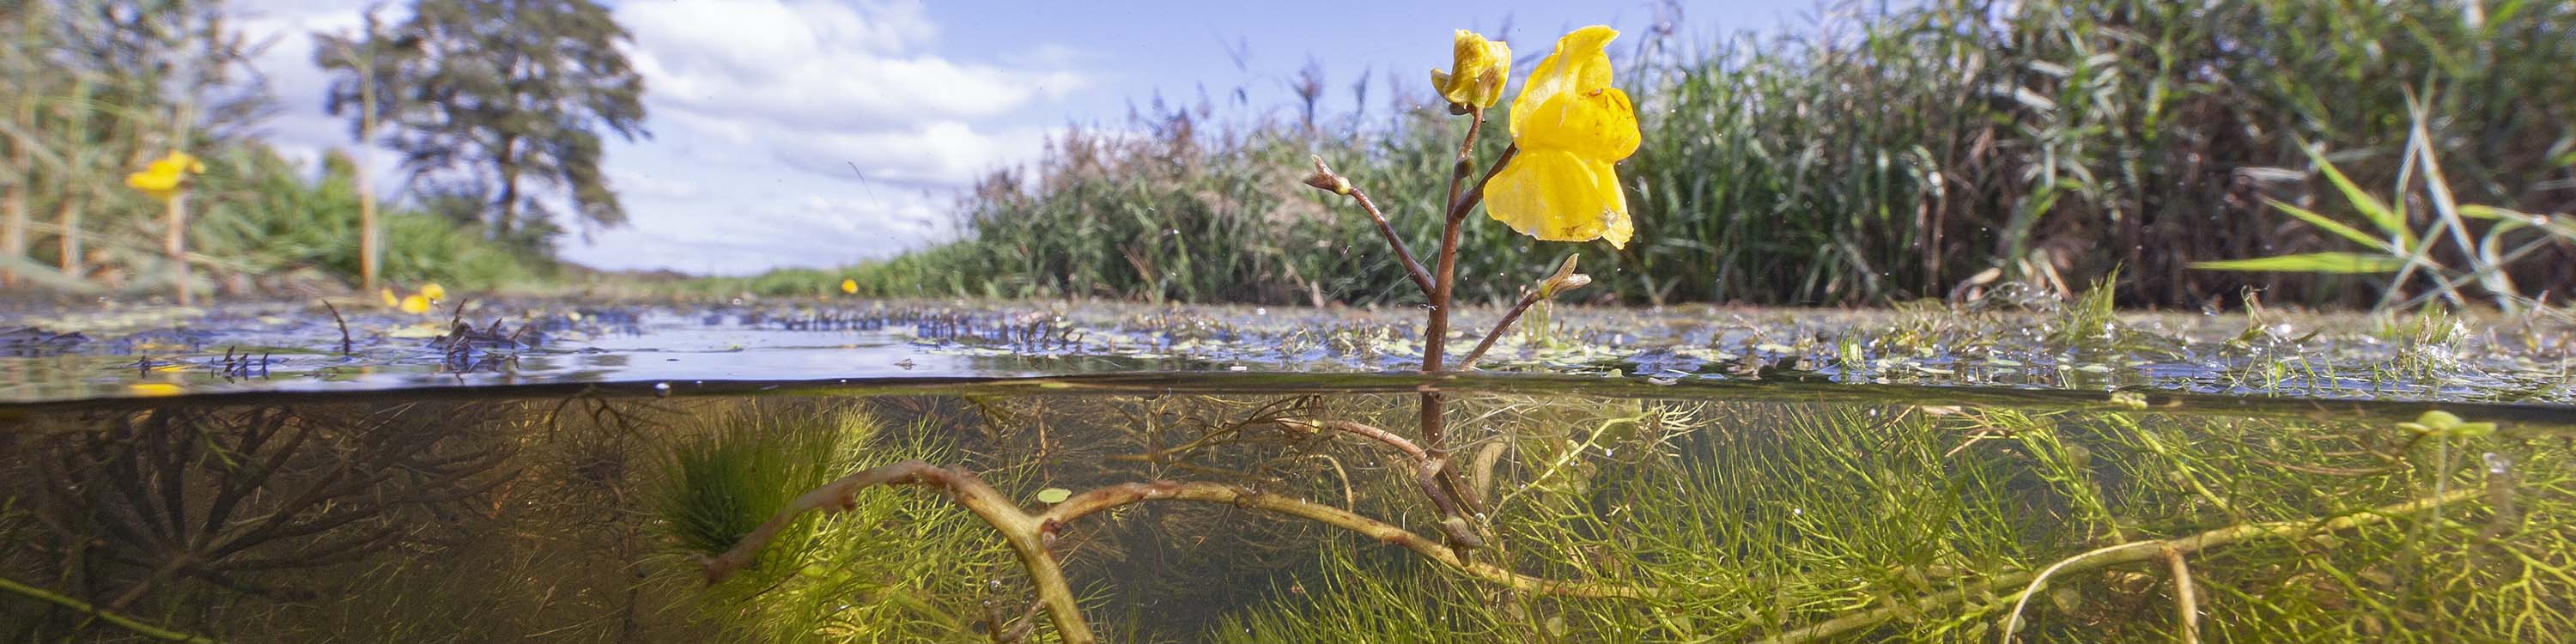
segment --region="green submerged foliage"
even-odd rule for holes
[[[2523,642],[2576,630],[2576,468],[2568,446],[2576,427],[2535,414],[2496,424],[2476,414],[2228,411],[2139,397],[2085,405],[2001,402],[1952,405],[1862,396],[1733,400],[1450,389],[1449,462],[1476,507],[1464,561],[1548,581],[1516,590],[1440,557],[1443,515],[1417,489],[1418,464],[1384,442],[1328,424],[1400,425],[1415,415],[1415,393],[1317,393],[1328,381],[1205,391],[964,386],[810,389],[760,396],[485,398],[206,399],[2,409],[20,428],[0,437],[18,458],[0,466],[0,638],[115,642],[154,632],[240,643],[337,639],[433,641],[1049,642],[1063,635],[1030,600],[1036,587],[997,529],[952,492],[907,484],[856,489],[845,512],[800,515],[738,574],[709,586],[704,562],[807,490],[847,473],[917,459],[984,482],[1016,511],[1038,513],[1097,500],[1105,489],[1239,490],[1227,503],[1173,499],[1107,507],[1044,529],[1042,540],[1103,642],[2007,642],[2071,642],[2270,641]],[[1397,532],[1366,533],[1277,510],[1287,500],[1370,518]],[[2184,625],[2176,580],[2189,579],[2196,627]],[[154,535],[199,535],[204,545],[171,549]]]
[[[1603,399],[1465,394],[1456,413],[1482,421],[1452,448],[1462,473],[1491,505],[1480,519],[1493,542],[1470,556],[1538,577],[1656,590],[1646,599],[1581,599],[1502,589],[1361,535],[1254,511],[1141,505],[1093,518],[1105,527],[1068,526],[1059,550],[1110,641],[1341,642],[1556,641],[1993,642],[2015,620],[2023,641],[2165,642],[2178,637],[2174,574],[2158,553],[2169,547],[2186,560],[2204,641],[2523,641],[2576,627],[2567,593],[2576,562],[2576,527],[2561,519],[2576,494],[2563,428],[2503,428],[2428,417],[2409,421],[2215,416],[2182,409],[2082,410]],[[1430,534],[1437,518],[1408,486],[1407,469],[1374,443],[1345,436],[1303,434],[1266,423],[1295,418],[1354,418],[1395,425],[1408,411],[1401,396],[1012,399],[981,402],[1000,449],[1046,449],[1041,475],[1072,488],[1113,480],[1214,479],[1348,508]],[[955,541],[871,541],[897,553],[861,564],[885,567],[853,577],[905,578],[903,571],[977,552],[974,520],[952,515]],[[896,498],[936,499],[935,490],[879,489],[858,496],[871,508]],[[1033,499],[1035,482],[1002,489]],[[877,465],[905,456],[898,451],[865,459]],[[2032,574],[2062,563],[2039,585]]]
[[[790,526],[772,554],[738,577],[711,587],[701,606],[725,631],[746,642],[899,642],[952,640],[967,637],[986,619],[977,601],[985,591],[982,571],[1008,565],[1008,555],[963,510],[932,496],[882,493],[863,496],[855,508],[830,518],[809,518]],[[669,540],[682,553],[721,553],[799,495],[857,467],[882,458],[946,459],[954,455],[931,430],[918,428],[901,436],[884,436],[875,420],[862,412],[748,406],[697,417],[692,434],[678,442],[648,489],[651,509]]]
[[[1375,642],[1452,641],[1460,634],[1497,641],[1995,641],[2033,571],[2096,547],[2271,522],[2302,524],[2367,514],[2373,506],[2467,490],[2484,500],[2350,530],[2245,542],[2187,554],[2208,641],[2525,641],[2570,628],[2568,524],[2541,518],[2537,505],[2567,502],[2566,453],[2556,442],[2429,439],[2387,425],[2357,426],[2274,419],[2216,419],[2160,414],[2047,414],[1997,410],[1877,409],[1823,410],[1719,405],[1695,408],[1700,426],[1680,425],[1665,446],[1622,463],[1629,475],[1597,481],[1589,494],[1565,497],[1558,511],[1504,508],[1497,524],[1524,565],[1668,587],[1679,595],[1655,602],[1559,601],[1514,595],[1337,550],[1317,596],[1237,613],[1221,633],[1231,642],[1328,642],[1367,632]],[[2025,641],[2174,641],[2172,578],[2160,564],[2060,570],[2021,613]],[[1829,635],[1804,628],[1867,615],[1876,623]]]

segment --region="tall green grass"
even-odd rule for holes
[[[2576,85],[2565,81],[2566,61],[2576,60],[2576,5],[2523,1],[2364,3],[2329,0],[2037,0],[2006,5],[1974,0],[1937,0],[1905,9],[1834,4],[1819,23],[1776,36],[1687,37],[1672,23],[1623,37],[1621,81],[1637,99],[1645,145],[1620,167],[1640,232],[1628,250],[1582,246],[1603,287],[1587,292],[1627,302],[1871,303],[1941,295],[1986,270],[2071,284],[2119,273],[2118,296],[2126,305],[2196,305],[2261,287],[2274,302],[2369,305],[2387,288],[2429,288],[2339,276],[2236,273],[2193,269],[2192,262],[2332,249],[2339,241],[2264,205],[2274,199],[2330,212],[2342,208],[2306,153],[2310,145],[2365,186],[2396,183],[2409,130],[2408,92],[2431,97],[2428,150],[2442,158],[2458,200],[2542,214],[2576,208]],[[1034,168],[996,172],[959,204],[962,240],[844,271],[872,295],[1089,296],[1142,300],[1391,303],[1412,301],[1402,270],[1375,245],[1364,216],[1298,188],[1304,155],[1319,154],[1377,199],[1417,248],[1432,243],[1446,163],[1462,122],[1419,108],[1373,122],[1233,120],[1158,105],[1119,135],[1081,131],[1062,138]],[[1504,300],[1569,247],[1538,245],[1478,217],[1462,243],[1459,291],[1470,300]],[[2510,271],[2513,283],[2542,286],[2559,300],[2576,293],[2576,254],[2563,244],[2534,251]],[[1503,142],[1487,140],[1481,159],[1491,159]],[[1523,32],[1524,53],[1543,51]]]

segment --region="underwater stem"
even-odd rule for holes
[[[2174,586],[2176,608],[2178,640],[2181,644],[2199,644],[2199,616],[2197,595],[2186,558],[2180,551],[2167,548],[2161,554],[2167,562]]]
[[[1392,447],[1403,454],[1415,467],[1414,481],[1445,520],[1440,523],[1441,531],[1456,543],[1473,549],[1486,546],[1486,540],[1475,532],[1460,504],[1458,494],[1445,479],[1447,459],[1391,432],[1353,421],[1328,421],[1321,424],[1282,420],[1282,424],[1304,427],[1311,431],[1329,429],[1372,439]]]
[[[1800,644],[1827,639],[1906,615],[1918,613],[1969,599],[1976,590],[1992,586],[2029,586],[2012,596],[2020,599],[2037,590],[2037,583],[2055,571],[2082,571],[2153,560],[2169,551],[2184,555],[2258,538],[2292,539],[2374,525],[2403,516],[2425,512],[2448,504],[2477,499],[2477,491],[2457,491],[2318,520],[2282,521],[2233,525],[2173,539],[2139,541],[2093,550],[2055,563],[2036,573],[2028,571],[1999,575],[1985,584],[1967,585],[1927,595],[1904,606],[1889,605],[1867,611],[1848,614],[1762,640],[1767,644]],[[2018,623],[2008,622],[2004,629],[2007,639]]]
[[[1092,514],[1150,500],[1181,500],[1228,504],[1292,516],[1335,526],[1406,548],[1469,577],[1522,591],[1574,597],[1653,599],[1667,594],[1658,588],[1548,579],[1520,574],[1494,564],[1469,561],[1457,550],[1402,528],[1340,508],[1230,485],[1163,481],[1111,485],[1081,492],[1036,515],[1029,514],[969,471],[937,467],[916,459],[854,472],[799,496],[721,555],[701,559],[709,583],[719,582],[742,569],[774,538],[801,515],[814,511],[846,512],[856,507],[858,490],[877,485],[914,485],[944,489],[950,499],[1003,534],[1031,577],[1038,598],[1065,643],[1086,644],[1096,641],[1073,596],[1060,565],[1045,543],[1067,523]]]
[[[0,576],[0,590],[6,590],[23,596],[59,605],[145,636],[168,641],[213,644],[215,640],[199,635],[163,628],[114,612],[103,609],[95,605]]]
[[[1657,599],[1669,594],[1660,588],[1550,579],[1525,575],[1488,563],[1469,561],[1458,551],[1422,535],[1336,507],[1236,486],[1215,483],[1158,481],[1151,483],[1128,483],[1092,489],[1072,497],[1041,516],[1047,521],[1066,522],[1094,513],[1144,501],[1179,500],[1226,504],[1301,518],[1338,527],[1408,549],[1471,578],[1521,591],[1571,597],[1645,599]]]

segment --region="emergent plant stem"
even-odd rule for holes
[[[1458,244],[1469,194],[1480,196],[1485,182],[1480,181],[1466,193],[1461,193],[1463,183],[1472,172],[1473,151],[1485,119],[1483,110],[1473,111],[1454,163],[1444,211],[1444,222],[1424,336],[1422,372],[1433,375],[1445,370],[1445,348],[1453,299],[1453,288]],[[1454,482],[1454,478],[1445,468],[1445,399],[1442,393],[1427,384],[1420,395],[1420,423],[1424,446],[1432,468],[1425,477],[1432,480],[1425,488],[1442,491],[1451,500],[1463,503],[1471,509],[1477,505],[1475,499]],[[1448,508],[1448,518],[1462,524],[1464,517],[1455,513],[1457,508]],[[1487,171],[1485,181],[1508,159],[1508,154]],[[1438,502],[1443,494],[1434,494],[1434,500]]]
[[[1388,243],[1410,277],[1427,298],[1432,297],[1436,290],[1433,280],[1422,264],[1392,227],[1390,222],[1379,207],[1362,191],[1354,187],[1350,191],[1350,196],[1370,216],[1380,233]]]
[[[1520,317],[1532,306],[1543,298],[1537,290],[1524,293],[1518,301],[1459,363],[1455,370],[1460,371],[1471,371],[1480,359],[1509,328]]]

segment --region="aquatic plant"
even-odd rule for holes
[[[1108,459],[1146,468],[1147,479],[1015,494],[969,466],[881,457],[820,485],[764,487],[742,508],[689,493],[663,511],[722,510],[685,540],[711,584],[774,575],[813,540],[811,514],[853,511],[887,487],[928,488],[1001,537],[1057,639],[1080,644],[1100,640],[1069,571],[1082,523],[1115,522],[1166,500],[1276,515],[1398,550],[1406,563],[1344,564],[1330,589],[1364,596],[1243,618],[1238,628],[1403,628],[1455,610],[1479,630],[1545,640],[1574,631],[1799,643],[1908,627],[1922,640],[1998,633],[2006,641],[2041,618],[2030,599],[2043,596],[2056,617],[2090,618],[2077,577],[2109,576],[2126,605],[2169,605],[2173,623],[2124,622],[2137,633],[2165,627],[2187,642],[2201,636],[2204,588],[2260,609],[2312,614],[2315,607],[2249,600],[2241,590],[2283,583],[2282,575],[2334,575],[2424,553],[2391,536],[2452,535],[2441,509],[2488,499],[2460,486],[2451,441],[2493,439],[2471,424],[2427,416],[2413,439],[2266,423],[2210,426],[2157,416],[2144,395],[2109,399],[2100,416],[1942,405],[1857,407],[1822,418],[1739,408],[1681,409],[1634,400],[1598,404],[1578,423],[1540,403],[1496,403],[1469,413],[1443,376],[1469,370],[1530,306],[1590,282],[1570,257],[1528,288],[1475,348],[1453,360],[1448,349],[1460,259],[1490,250],[1461,243],[1475,208],[1538,240],[1631,242],[1631,221],[1613,163],[1640,145],[1632,106],[1611,83],[1604,27],[1567,35],[1513,104],[1512,140],[1479,171],[1479,139],[1498,66],[1482,37],[1460,35],[1452,67],[1435,76],[1466,123],[1460,144],[1440,147],[1449,168],[1436,245],[1427,264],[1368,190],[1315,156],[1303,183],[1356,205],[1425,305],[1416,390],[1374,415],[1295,399],[1267,401],[1230,419],[1182,422],[1182,435],[1167,437],[1160,414],[1132,414],[1141,451]],[[2057,313],[2045,338],[2069,354],[2133,348],[2113,309],[2115,277]],[[2445,610],[2514,612],[2545,628],[2569,619],[2549,604],[2443,597]],[[1371,606],[1426,592],[1473,593],[1485,601],[1427,609]],[[2354,541],[2327,549],[2362,561],[2314,565],[2280,554],[2324,539]],[[1040,421],[1031,454],[1070,459],[1100,447],[1049,441]],[[1342,505],[1326,504],[1281,471],[1342,485]],[[1868,361],[1856,341],[1834,351],[1856,370]],[[2162,578],[2111,569],[2150,562],[2164,565]],[[2561,570],[2552,551],[2523,575]],[[1462,584],[1438,589],[1414,576],[1429,572]],[[2430,461],[2415,448],[2422,436],[2440,436]],[[995,412],[991,425],[1018,425],[1022,419]],[[1369,458],[1354,469],[1344,447]],[[2378,469],[2346,467],[2362,457]],[[1290,455],[1246,456],[1266,448]]]
[[[2515,581],[2555,579],[2573,560],[2558,526],[2531,524],[2528,505],[2568,502],[2563,458],[2544,447],[2481,438],[2478,448],[2435,450],[2436,426],[2486,428],[2437,416],[2405,422],[2316,423],[2161,411],[2085,413],[1867,405],[1836,408],[1760,403],[1670,403],[1662,447],[1627,457],[1561,511],[1497,511],[1495,521],[1513,565],[1581,570],[1660,588],[1665,594],[1642,600],[1592,600],[1477,590],[1480,585],[1328,542],[1323,572],[1266,605],[1234,613],[1220,636],[1231,642],[1324,642],[1363,632],[1380,641],[1438,641],[1452,631],[1526,641],[1992,641],[2012,629],[2031,641],[2238,641],[2283,639],[2510,640],[2574,623],[2576,615]],[[2510,535],[2516,555],[2480,554],[2486,533]],[[1548,467],[1547,458],[1514,457],[1521,467]],[[2515,593],[2478,591],[2507,583]]]
[[[2199,588],[2243,588],[2213,551],[2273,547],[2323,534],[2384,536],[2390,526],[2442,507],[2479,501],[2473,492],[2437,487],[2427,493],[2374,472],[2350,497],[2325,498],[2249,472],[2247,460],[2216,461],[2195,444],[2202,439],[2112,416],[2085,421],[2006,409],[1872,409],[1886,417],[1785,417],[1733,425],[1772,431],[1725,436],[1682,437],[1711,412],[1606,404],[1579,418],[1544,404],[1502,404],[1462,413],[1437,376],[1471,369],[1524,308],[1589,282],[1571,259],[1523,291],[1519,306],[1454,361],[1447,350],[1459,240],[1473,210],[1523,154],[1518,139],[1478,173],[1473,140],[1482,129],[1481,107],[1463,102],[1453,110],[1466,117],[1465,139],[1450,158],[1450,194],[1434,255],[1424,263],[1368,191],[1316,158],[1304,183],[1355,204],[1426,302],[1419,370],[1428,377],[1409,406],[1367,412],[1287,399],[1244,410],[1235,419],[1184,423],[1181,435],[1165,437],[1151,414],[1133,417],[1145,451],[1108,460],[1146,464],[1147,480],[1076,487],[1031,502],[967,467],[885,458],[785,499],[795,485],[728,497],[764,499],[756,507],[730,508],[721,527],[688,539],[710,580],[771,577],[814,541],[808,513],[849,511],[887,486],[935,490],[992,532],[1012,552],[1042,613],[1066,642],[1099,638],[1071,578],[1066,542],[1084,522],[1117,521],[1130,507],[1175,501],[1288,517],[1409,553],[1410,564],[1372,563],[1370,570],[1430,572],[1468,584],[1441,593],[1487,593],[1518,616],[1460,607],[1467,623],[1539,639],[1577,629],[1604,633],[1666,633],[1676,639],[1766,637],[1796,643],[1873,630],[1902,620],[1937,633],[2026,628],[2026,599],[2047,596],[2062,614],[2080,614],[2084,602],[2048,582],[2138,562],[2162,562],[2180,631],[2198,633]],[[1562,115],[1555,123],[1611,123],[1556,132],[1519,127],[1515,138],[1612,150],[1516,180],[1534,233],[1588,240],[1617,234],[1615,195],[1584,175],[1596,158],[1615,157],[1618,113]],[[1245,620],[1250,624],[1386,627],[1429,613],[1366,608],[1420,582],[1342,577],[1325,587],[1374,597]],[[2110,287],[2059,311],[2050,341],[2066,351],[2125,349]],[[1596,54],[1605,38],[1593,30],[1567,38],[1542,74]],[[1322,503],[1278,472],[1342,482],[1342,504]],[[1094,448],[1048,442],[1042,421],[997,419],[997,423],[1041,422],[1032,454],[1079,460]],[[1596,110],[1626,104],[1609,96],[1606,79],[1574,84]],[[1669,456],[1686,438],[1726,445],[1702,456],[1704,465]],[[2409,447],[2366,440],[2362,450],[2411,464]],[[2213,492],[2266,488],[2282,500],[2268,504]],[[2035,514],[2069,519],[2031,527],[2011,519]],[[1474,46],[1451,69],[1478,69]],[[1379,417],[1410,418],[1410,433]]]
[[[685,438],[674,443],[646,491],[665,535],[685,553],[720,554],[747,536],[768,528],[772,547],[756,565],[739,568],[698,603],[724,626],[757,642],[921,641],[969,636],[984,620],[972,618],[983,575],[959,572],[1007,564],[1007,555],[967,513],[940,499],[890,493],[852,495],[850,505],[828,520],[811,517],[777,529],[764,523],[798,498],[865,460],[901,457],[953,459],[953,451],[916,431],[894,437],[872,416],[861,411],[748,407],[697,412]]]
[[[911,461],[867,468],[805,492],[756,527],[697,519],[676,522],[696,526],[683,541],[700,552],[720,552],[704,564],[709,580],[724,580],[754,565],[757,554],[774,541],[800,539],[795,524],[807,511],[854,508],[859,490],[885,485],[915,485],[939,489],[1004,536],[1032,580],[1038,602],[1066,642],[1089,643],[1096,637],[1073,596],[1058,558],[1047,545],[1067,523],[1102,511],[1155,499],[1232,504],[1328,524],[1408,548],[1457,572],[1506,587],[1549,594],[1644,598],[1655,591],[1618,585],[1530,576],[1467,556],[1489,543],[1474,518],[1480,504],[1448,465],[1444,393],[1428,387],[1419,397],[1420,442],[1350,420],[1271,419],[1270,424],[1311,434],[1341,433],[1377,441],[1408,463],[1419,491],[1436,507],[1445,544],[1341,508],[1225,484],[1163,481],[1105,486],[1068,496],[1043,512],[1029,513],[970,471]],[[1595,25],[1562,38],[1512,106],[1514,140],[1473,183],[1475,142],[1502,81],[1496,47],[1465,31],[1458,35],[1454,73],[1469,78],[1451,112],[1470,118],[1451,171],[1444,226],[1432,269],[1425,268],[1365,192],[1315,158],[1306,185],[1351,199],[1371,218],[1428,302],[1421,370],[1432,375],[1450,370],[1445,353],[1460,229],[1498,176],[1503,176],[1495,216],[1541,238],[1568,241],[1604,239],[1623,245],[1629,235],[1624,203],[1609,164],[1636,147],[1635,115],[1624,94],[1612,86],[1605,46],[1617,33]],[[1522,306],[1588,283],[1570,260],[1524,295]],[[676,495],[664,511],[741,518],[742,511],[690,494]],[[1533,170],[1509,171],[1524,142],[1545,159]],[[1487,334],[1488,339],[1506,332],[1510,317]],[[1470,366],[1490,342],[1461,361]],[[739,487],[709,480],[707,489]],[[722,498],[766,498],[720,492]]]
[[[187,214],[185,200],[191,177],[205,173],[205,164],[192,155],[175,150],[149,163],[146,169],[127,175],[126,184],[162,203],[165,209],[165,258],[171,274],[171,283],[179,303],[184,306],[190,303],[192,295],[186,251],[187,229]]]
[[[439,541],[440,516],[466,510],[515,473],[501,466],[514,448],[493,436],[492,410],[467,406],[447,414],[317,410],[281,405],[251,405],[229,408],[158,408],[103,416],[95,427],[35,428],[12,441],[24,458],[0,466],[0,476],[14,482],[1,506],[25,509],[34,519],[10,558],[50,553],[80,562],[45,582],[81,590],[52,602],[78,611],[32,616],[20,625],[26,634],[77,632],[89,609],[134,615],[181,616],[207,594],[294,601],[334,589],[333,567]],[[195,636],[119,621],[120,626],[162,639],[186,640]],[[13,583],[2,589],[30,596],[51,594],[33,584]]]

